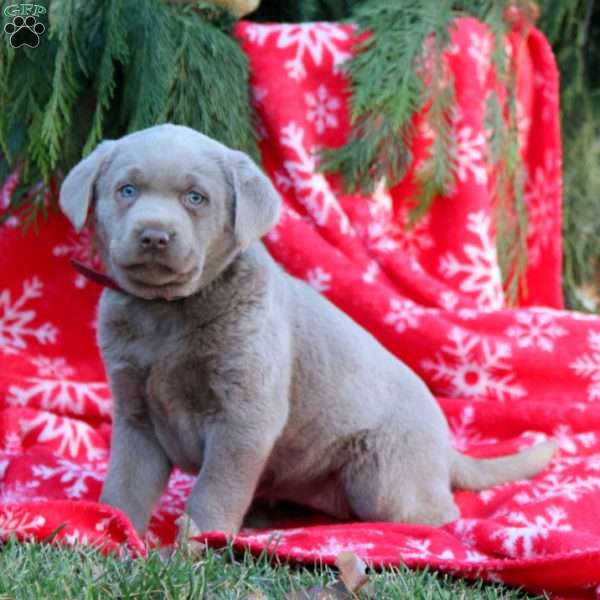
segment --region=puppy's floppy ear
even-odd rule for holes
[[[279,219],[281,200],[277,192],[268,178],[248,156],[241,152],[235,151],[230,151],[227,161],[227,167],[230,172],[234,192],[235,214],[234,233],[243,251],[249,246],[251,242],[258,239],[268,232]]]
[[[62,210],[77,231],[82,229],[86,221],[94,190],[94,185],[103,164],[114,144],[114,141],[105,141],[98,145],[90,155],[78,163],[68,174],[61,185],[59,203]]]

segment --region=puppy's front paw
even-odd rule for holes
[[[183,513],[176,521],[175,523],[178,529],[176,542],[176,546],[192,556],[198,556],[204,553],[207,545],[192,538],[194,538],[202,533],[193,520],[187,513]]]

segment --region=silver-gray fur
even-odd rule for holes
[[[270,183],[249,158],[183,126],[162,125],[102,144],[70,172],[61,189],[61,207],[76,227],[81,228],[92,205],[99,245],[108,271],[128,294],[106,289],[100,300],[98,339],[114,398],[114,421],[109,469],[100,500],[123,510],[142,534],[174,464],[199,476],[187,502],[187,513],[198,530],[237,531],[253,497],[294,500],[342,518],[440,524],[459,517],[451,492],[453,486],[473,490],[535,475],[547,465],[556,447],[551,441],[519,454],[486,461],[471,460],[452,449],[446,419],[423,381],[355,322],[304,283],[286,274],[272,259],[259,240],[277,220],[281,201]]]

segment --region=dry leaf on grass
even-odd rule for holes
[[[366,572],[367,566],[364,561],[351,552],[343,552],[338,555],[335,563],[339,571],[339,577],[340,581],[324,587],[316,586],[303,590],[291,592],[286,595],[286,600],[348,600],[358,598],[359,591],[365,593],[367,597],[371,597],[371,591],[369,583],[369,578]]]
[[[244,600],[268,600],[267,596],[261,591],[255,591],[257,592],[253,592],[246,596]]]
[[[369,581],[369,577],[366,573],[367,566],[365,562],[353,553],[345,551],[339,554],[336,559],[335,563],[340,572],[339,578],[346,588],[352,594],[356,594],[361,590],[369,593],[368,585]]]

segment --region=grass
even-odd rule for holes
[[[0,600],[10,600],[132,599],[172,600],[189,599],[223,600],[232,599],[284,599],[289,592],[325,585],[336,580],[335,572],[327,568],[301,568],[275,564],[264,556],[256,557],[235,555],[230,548],[217,551],[208,549],[200,558],[192,558],[182,552],[166,553],[152,550],[146,559],[120,558],[114,555],[104,556],[94,549],[82,546],[71,548],[31,543],[22,544],[10,539],[0,551]],[[373,597],[378,600],[389,599],[439,600],[501,599],[512,600],[528,598],[523,592],[495,585],[468,582],[425,571],[413,572],[401,567],[372,575]]]

